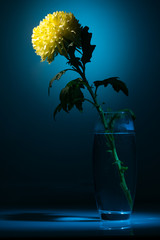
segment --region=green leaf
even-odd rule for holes
[[[53,118],[54,116],[54,120],[56,115],[56,114],[61,111],[62,107],[62,106],[63,105],[59,104],[54,111]]]
[[[67,50],[69,57],[69,61],[66,63],[70,64],[70,65],[75,67],[76,69],[80,67],[78,66],[82,67],[82,63],[80,62],[80,58],[75,56],[75,52],[76,48],[75,44],[72,42],[68,47],[68,52]]]
[[[124,166],[121,166],[120,172],[121,171],[123,173],[128,170],[128,167]]]
[[[89,29],[86,25],[82,30],[81,34],[82,48],[83,54],[81,60],[84,63],[82,64],[87,64],[85,63],[90,62],[92,55],[93,52],[96,46],[97,45],[91,45],[90,42],[92,37],[92,33],[89,33],[88,31]]]
[[[80,111],[82,111],[83,110],[82,105],[85,99],[84,100],[84,96],[81,90],[81,88],[85,88],[84,87],[82,79],[78,78],[76,79],[71,81],[61,90],[59,98],[60,98],[60,103],[57,107],[54,112],[54,116],[63,109],[64,111],[68,113],[74,106]]]
[[[60,99],[62,107],[64,111],[68,112],[68,108],[69,98],[69,87],[67,86],[61,90],[60,95]]]
[[[118,112],[114,114],[113,115],[110,119],[109,117],[108,126],[108,127],[112,133],[114,127],[115,121],[116,120],[120,118],[121,118],[121,113],[118,113]]]
[[[53,83],[55,80],[59,80],[62,76],[63,75],[67,72],[66,71],[71,70],[72,69],[66,69],[61,71],[53,77],[49,83],[48,91],[48,95],[50,95],[50,88],[51,88]]]
[[[98,87],[104,85],[102,86],[106,87],[109,85],[107,84],[111,84],[114,90],[118,92],[121,90],[127,97],[128,95],[128,88],[127,88],[125,83],[120,80],[118,80],[118,77],[113,77],[100,81],[95,81],[94,84],[97,89]]]
[[[68,83],[66,86],[73,87],[77,87],[84,88],[84,83],[82,79],[80,78],[78,78],[69,82]]]

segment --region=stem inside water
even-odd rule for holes
[[[118,169],[120,180],[120,185],[125,195],[129,205],[132,210],[133,204],[133,202],[131,194],[129,189],[128,189],[124,174],[127,168],[127,167],[122,166],[122,162],[119,159],[116,148],[115,143],[114,137],[112,133],[109,133],[109,129],[108,126],[103,109],[102,109],[101,105],[98,104],[96,96],[97,96],[95,92],[95,95],[85,76],[85,66],[83,72],[78,71],[82,78],[85,83],[85,85],[90,93],[92,97],[94,104],[100,116],[102,123],[104,126],[106,134],[105,133],[107,147],[108,146],[109,146],[109,150],[111,153],[115,161],[113,164],[115,164]]]
[[[125,170],[124,171],[125,167],[123,166],[122,165],[122,164],[118,157],[115,145],[114,140],[112,140],[113,142],[113,146],[114,144],[112,151],[113,156],[115,160],[115,162],[114,162],[118,168],[118,170],[120,178],[120,185],[127,199],[131,209],[132,209],[133,205],[133,202],[130,191],[129,190],[126,183],[124,174]]]

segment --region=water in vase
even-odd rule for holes
[[[93,171],[95,188],[95,192],[97,205],[101,218],[101,219],[105,220],[110,219],[108,220],[129,219],[132,210],[120,185],[120,178],[118,170],[116,164],[114,164],[114,159],[111,152],[109,152],[108,146],[106,143],[106,133],[101,133],[94,134],[93,159]],[[128,188],[129,189],[133,199],[135,194],[136,168],[135,134],[133,130],[133,132],[128,132],[124,131],[126,132],[113,133],[114,138],[117,152],[119,159],[124,164],[122,165],[129,168],[125,172],[125,178]]]

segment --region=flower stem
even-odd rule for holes
[[[79,72],[82,78],[85,83],[85,85],[90,93],[92,97],[94,104],[100,116],[102,122],[104,126],[106,134],[105,135],[107,141],[106,144],[109,143],[110,149],[111,152],[115,161],[114,163],[117,166],[120,178],[120,185],[125,195],[129,205],[132,210],[133,204],[133,202],[132,197],[130,191],[127,186],[125,178],[124,173],[127,168],[123,166],[122,167],[122,163],[119,159],[116,148],[113,134],[110,134],[109,131],[107,121],[106,121],[104,112],[101,106],[101,105],[98,104],[96,96],[92,90],[92,89],[87,80],[85,76],[85,72]]]
[[[125,168],[126,167],[122,166],[122,162],[120,161],[118,156],[117,153],[114,140],[113,138],[112,143],[112,153],[115,160],[116,161],[113,163],[117,165],[120,178],[120,185],[125,195],[127,200],[128,200],[129,205],[132,210],[133,206],[133,202],[131,194],[128,188],[126,183],[124,174],[125,170]]]

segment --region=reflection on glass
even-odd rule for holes
[[[103,235],[126,235],[130,236],[128,235],[133,235],[133,231],[130,220],[109,220],[111,221],[107,220],[109,221],[101,221],[100,224],[100,228],[103,233]]]

